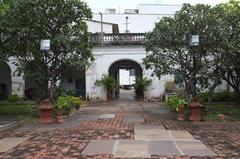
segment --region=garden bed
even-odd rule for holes
[[[230,104],[230,105],[226,103],[227,104],[221,103],[213,103],[209,108],[208,106],[207,111],[204,116],[204,120],[207,121],[219,121],[219,119],[218,115],[221,114],[225,115],[226,118],[224,119],[227,121],[240,121],[240,105],[238,105]]]
[[[10,103],[0,103],[0,115],[32,115],[33,113],[33,105],[31,104],[26,104]]]

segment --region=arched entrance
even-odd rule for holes
[[[8,64],[6,63],[0,63],[0,78],[1,76],[0,81],[0,100],[4,100],[5,99],[10,95],[11,95],[11,90],[12,86],[11,83],[12,85],[11,78],[11,70]]]
[[[138,77],[142,77],[142,69],[140,65],[136,62],[132,60],[121,60],[114,62],[109,68],[109,75],[110,75],[116,79],[118,81],[119,89],[114,93],[113,97],[120,99],[134,99],[134,95],[133,84],[135,84],[135,79]]]

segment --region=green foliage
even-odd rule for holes
[[[218,117],[218,114],[224,114],[226,117],[226,121],[239,121],[240,119],[240,109],[239,105],[222,105],[216,104],[218,105],[211,105],[211,107],[210,107],[208,112],[205,115],[204,113],[204,117],[203,117],[205,121],[220,121]]]
[[[4,13],[4,16],[0,18],[0,30],[4,38],[1,38],[1,55],[3,52],[18,59],[18,70],[24,73],[26,77],[37,83],[36,85],[40,86],[42,85],[37,82],[50,83],[50,87],[41,93],[48,92],[44,95],[53,99],[57,81],[68,72],[68,69],[77,68],[83,68],[89,65],[94,58],[91,52],[90,33],[88,32],[87,25],[84,19],[91,19],[92,15],[91,11],[85,2],[77,0],[17,0],[10,4],[8,8]],[[42,39],[51,39],[51,49],[48,51],[41,51],[39,47]],[[37,70],[29,71],[29,64],[36,64]],[[36,76],[32,74],[35,72]]]
[[[74,107],[75,106],[79,106],[81,103],[81,101],[79,97],[77,97],[71,96],[71,101]]]
[[[71,104],[69,100],[69,97],[65,96],[61,96],[57,98],[56,103],[56,107],[59,109],[65,109],[69,108]]]
[[[178,108],[181,107],[186,107],[187,102],[186,101],[183,97],[171,96],[168,98],[167,105],[170,106],[174,111],[178,111]]]
[[[69,109],[73,107],[74,106],[80,105],[81,103],[81,101],[79,97],[71,96],[59,96],[56,101],[56,107],[59,109]]]
[[[150,80],[145,77],[146,78],[138,77],[137,77],[134,85],[135,93],[137,98],[142,98],[144,97],[144,93],[151,84],[152,80]]]
[[[223,102],[232,101],[236,101],[237,99],[237,95],[235,93],[227,91],[226,89],[225,91],[213,93],[212,97],[212,101],[215,102]],[[208,102],[208,94],[209,93],[206,92],[202,93],[199,95],[200,101],[201,103]]]
[[[167,93],[173,93],[174,91],[174,82],[172,81],[166,81],[164,86],[166,94]]]
[[[206,92],[199,94],[199,97],[200,103],[208,102],[208,93]]]
[[[22,98],[15,94],[16,95],[12,95],[8,96],[8,101],[11,102],[15,102],[22,101]]]
[[[101,80],[97,80],[96,83],[97,85],[101,85],[107,90],[113,91],[113,90],[117,89],[117,82],[112,76],[108,75],[103,75],[102,79]]]
[[[201,4],[193,5],[188,4],[184,4],[180,11],[176,13],[174,17],[165,17],[160,20],[156,25],[152,32],[147,33],[145,43],[146,50],[148,54],[144,60],[144,63],[147,68],[153,69],[154,73],[159,77],[169,74],[174,75],[177,83],[185,85],[185,89],[187,93],[187,98],[194,94],[195,90],[195,86],[200,86],[199,90],[202,87],[206,87],[205,72],[208,66],[206,60],[207,52],[206,52],[209,47],[205,43],[212,41],[211,36],[211,25],[208,24],[214,21],[213,15],[208,14],[211,8],[210,6]],[[189,47],[189,37],[192,33],[192,35],[196,34],[200,35],[201,41],[201,47]],[[199,75],[194,82],[194,67],[193,63],[194,55],[196,60],[195,65],[197,69],[195,69],[196,73]]]
[[[222,79],[226,81],[234,90],[238,96],[239,101],[240,99],[240,86],[239,88],[240,78],[239,68],[240,60],[240,55],[239,51],[240,45],[239,41],[240,37],[240,25],[239,21],[240,13],[240,2],[237,0],[232,0],[228,3],[222,4],[212,7],[208,5],[198,4],[194,5],[184,4],[179,12],[176,13],[174,17],[164,17],[158,22],[152,32],[147,33],[145,43],[146,51],[149,52],[144,61],[146,68],[153,69],[154,73],[159,77],[169,74],[174,75],[177,84],[183,84],[188,98],[197,91],[199,92],[204,89],[207,88],[215,89]],[[189,47],[189,36],[196,34],[200,36],[200,43],[198,47]],[[195,66],[198,69],[194,69],[194,57],[196,57]],[[196,72],[197,76],[194,75]]]
[[[11,103],[13,104],[8,103],[10,104],[0,104],[0,115],[32,115],[33,110],[32,109],[32,105],[21,104],[17,104]]]

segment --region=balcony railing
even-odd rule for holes
[[[143,33],[120,33],[118,34],[103,34],[103,36],[100,34],[92,34],[91,40],[94,45],[142,45],[144,44],[145,34]]]

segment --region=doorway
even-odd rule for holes
[[[116,99],[127,100],[134,100],[135,98],[135,94],[134,89],[135,79],[138,77],[142,77],[142,69],[140,65],[136,62],[131,60],[119,60],[121,61],[117,61],[112,64],[109,69],[109,74],[117,80],[119,88],[113,93],[113,97]]]

